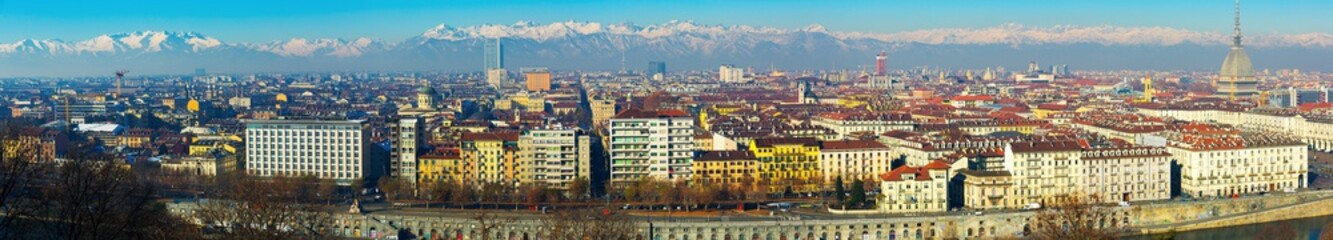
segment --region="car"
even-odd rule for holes
[[[1026,210],[1034,210],[1039,209],[1041,208],[1041,204],[1037,203],[1029,203],[1023,208]]]

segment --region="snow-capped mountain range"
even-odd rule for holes
[[[1006,58],[1002,54],[1031,55],[1066,55],[1083,53],[1061,50],[1132,49],[1194,49],[1225,53],[1220,48],[1230,43],[1229,33],[1200,32],[1164,27],[1072,26],[1035,27],[1011,24],[982,28],[954,28],[885,33],[831,31],[819,25],[790,29],[741,25],[705,25],[683,20],[647,25],[568,21],[543,24],[523,22],[507,25],[452,26],[441,24],[398,43],[365,37],[350,40],[297,38],[261,43],[229,42],[193,32],[147,31],[101,35],[86,40],[70,42],[54,39],[0,43],[0,76],[30,75],[59,75],[71,71],[56,69],[71,63],[85,64],[92,68],[110,67],[114,64],[176,72],[202,67],[241,72],[273,71],[356,70],[468,70],[480,67],[482,40],[500,38],[512,63],[577,69],[620,68],[622,58],[635,61],[668,60],[686,68],[715,66],[722,63],[809,68],[857,67],[877,51],[888,51],[899,59]],[[1252,48],[1299,52],[1290,49],[1316,49],[1314,57],[1327,57],[1333,47],[1333,34],[1323,33],[1246,35],[1245,45]],[[929,61],[902,61],[902,67],[933,63]],[[1214,65],[1220,58],[1201,65],[1175,65],[1185,68]],[[988,65],[1018,64],[997,61]],[[1126,54],[1122,51],[1105,51],[1114,54]]]

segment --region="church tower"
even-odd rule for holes
[[[1250,59],[1242,47],[1242,38],[1240,24],[1240,15],[1239,0],[1235,4],[1235,13],[1233,43],[1230,50],[1221,67],[1218,76],[1213,85],[1219,97],[1225,97],[1232,100],[1254,96],[1258,93],[1257,88],[1258,81]]]

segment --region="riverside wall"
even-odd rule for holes
[[[639,223],[638,232],[642,239],[685,240],[703,239],[758,240],[841,239],[873,240],[886,239],[988,239],[998,237],[1021,237],[1036,213],[1031,211],[1009,211],[1005,212],[965,213],[947,213],[911,216],[865,215],[824,215],[811,218],[761,218],[749,217],[732,219],[724,217],[704,218],[662,218]],[[1333,215],[1333,191],[1308,191],[1258,197],[1182,202],[1162,202],[1115,208],[1112,215],[1100,220],[1104,225],[1126,227],[1130,234],[1146,234],[1173,231],[1185,231],[1329,215]],[[428,239],[435,236],[442,236],[446,239],[481,239],[476,222],[467,213],[444,213],[425,210],[400,210],[359,214],[337,213],[329,234],[357,238],[382,238],[391,233],[405,233],[417,239]],[[489,239],[536,239],[537,234],[548,231],[536,215],[521,214],[514,219],[495,229]],[[189,204],[178,203],[169,205],[173,212],[185,215],[189,213]]]

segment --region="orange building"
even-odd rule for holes
[[[546,71],[536,71],[534,72],[527,72],[525,76],[527,89],[528,91],[537,92],[545,92],[550,91],[551,87],[551,73]]]

